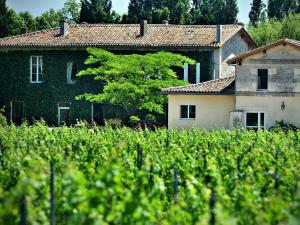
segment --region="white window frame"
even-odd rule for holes
[[[41,65],[41,70],[43,74],[43,57],[43,56],[31,56],[30,59],[30,83],[37,84],[43,83],[44,82],[40,80],[40,75],[42,74],[39,74],[39,62],[42,62]],[[37,68],[36,81],[34,81],[32,80],[33,76],[32,65],[33,67],[33,58],[36,57],[37,59],[40,58],[40,60],[37,60],[36,64]]]
[[[195,105],[194,105],[188,104],[190,105],[180,105],[179,108],[179,114],[180,120],[196,120],[197,115],[196,117],[197,106]],[[181,115],[181,107],[184,106],[188,106],[188,115],[187,113],[188,117],[189,118],[182,118]],[[190,118],[190,108],[191,106],[195,106],[195,118]]]
[[[244,122],[245,120],[245,128],[248,129],[255,129],[262,130],[260,129],[266,130],[266,113],[264,112],[254,112],[248,111],[250,112],[246,112],[245,115]],[[247,114],[258,114],[258,126],[247,126]],[[264,122],[263,126],[261,126],[261,114],[264,114]]]
[[[61,123],[60,119],[61,115],[61,111],[59,110],[70,110],[70,107],[60,107],[58,104],[58,127],[60,127],[61,126],[60,121]]]

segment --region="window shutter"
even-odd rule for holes
[[[276,68],[270,68],[272,69],[268,69],[269,76],[270,75],[276,75],[277,73],[277,72]]]
[[[188,81],[189,74],[187,73],[189,73],[188,69],[189,67],[188,63],[185,63],[184,66],[184,80],[187,81]]]
[[[200,63],[197,63],[196,66],[196,83],[200,83],[201,82],[200,77]]]

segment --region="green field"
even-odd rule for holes
[[[51,130],[40,124],[29,127],[25,125],[18,127],[13,126],[0,128],[0,224],[6,225],[17,224],[50,224],[50,217],[57,225],[72,224],[92,224],[141,224],[174,225],[195,224],[204,225],[215,224],[272,225],[296,225],[300,223],[300,132],[265,132],[231,131],[219,130],[210,132],[198,130],[184,131],[169,131],[162,129],[156,131],[106,128],[97,128],[89,129],[84,127],[55,129]]]

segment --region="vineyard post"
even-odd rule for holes
[[[52,160],[50,162],[50,225],[55,225],[55,200],[54,183],[54,164]]]
[[[174,184],[173,182],[174,195],[175,205],[177,202],[177,196],[179,192],[178,187],[178,171],[176,168],[174,171]]]
[[[214,189],[212,189],[210,201],[210,220],[209,224],[211,225],[215,225],[216,220],[215,217],[215,208],[216,200],[216,196],[214,192]]]
[[[22,196],[20,203],[20,225],[27,225],[27,206],[26,197],[24,196]]]
[[[140,170],[141,169],[143,162],[143,152],[141,147],[139,143],[138,145],[137,152],[137,162],[136,160],[137,166]]]

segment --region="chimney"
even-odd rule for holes
[[[140,24],[140,35],[141,37],[146,36],[147,32],[148,23],[147,20],[142,20]]]
[[[60,36],[66,36],[69,31],[69,24],[64,20],[60,20]]]
[[[163,19],[162,24],[168,25],[169,24],[168,20],[164,20]]]
[[[217,27],[216,42],[219,43],[222,41],[222,25],[218,24]]]
[[[23,35],[23,34],[27,34],[27,28],[25,27],[21,27],[20,30],[20,34]]]

